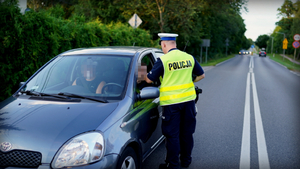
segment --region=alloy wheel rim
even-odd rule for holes
[[[130,156],[129,156],[125,158],[122,164],[121,169],[136,169],[136,167],[134,159]]]

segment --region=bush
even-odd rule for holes
[[[56,6],[52,9],[38,12],[30,11],[24,15],[20,14],[20,10],[17,6],[17,2],[13,0],[0,2],[0,49],[1,59],[0,66],[1,67],[0,78],[5,82],[0,84],[1,92],[0,101],[12,95],[18,88],[19,82],[25,81],[39,68],[52,58],[65,51],[76,48],[103,46],[131,46],[134,44],[137,46],[154,46],[155,43],[151,40],[149,32],[141,29],[133,29],[128,24],[116,23],[112,23],[108,25],[104,25],[98,20],[87,22],[84,16],[73,15],[71,19],[67,20],[63,19],[64,14],[60,7]]]

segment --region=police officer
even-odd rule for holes
[[[160,75],[162,78],[160,92],[160,104],[163,108],[162,121],[162,131],[166,139],[166,145],[167,153],[165,163],[159,166],[160,169],[167,168],[179,168],[179,157],[181,162],[181,167],[188,167],[191,163],[192,159],[191,155],[194,143],[193,139],[193,135],[196,125],[196,121],[195,100],[196,96],[194,83],[204,78],[205,76],[203,69],[193,56],[181,51],[176,48],[176,40],[177,34],[163,33],[159,33],[161,47],[165,55],[161,56],[154,65],[152,69],[145,78],[147,84],[159,80]],[[192,80],[192,74],[196,74],[196,78]]]

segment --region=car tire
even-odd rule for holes
[[[129,147],[127,147],[122,154],[118,162],[117,169],[139,169],[139,163],[138,158],[136,154],[136,153],[133,148]]]

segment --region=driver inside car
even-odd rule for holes
[[[89,58],[82,62],[81,67],[81,77],[77,77],[73,83],[72,85],[77,85],[82,86],[88,89],[92,92],[95,93],[99,94],[103,93],[101,92],[103,87],[106,83],[100,79],[96,76],[96,72],[97,62],[92,60],[92,59]]]
[[[137,85],[137,91],[139,92],[142,88],[150,86],[152,86],[154,85],[150,84],[145,81],[145,77],[146,77],[148,72],[147,71],[147,64],[142,62],[142,63],[138,65],[138,70]]]

